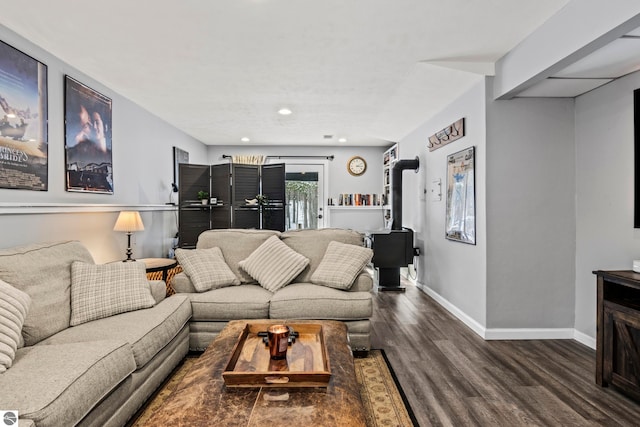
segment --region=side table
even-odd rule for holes
[[[146,258],[142,259],[136,260],[145,263],[147,276],[148,280],[164,280],[166,287],[166,296],[174,295],[175,291],[170,282],[174,275],[182,271],[182,268],[180,267],[175,259],[165,258]]]
[[[169,270],[177,266],[178,262],[174,259],[164,258],[145,258],[141,259],[136,260],[144,263],[146,267],[146,273],[150,273],[161,272],[161,280],[167,282],[167,278]],[[160,280],[160,278],[153,277],[155,278],[153,279]]]

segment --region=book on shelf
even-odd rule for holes
[[[337,199],[333,198],[329,200],[329,206],[382,206],[383,196],[380,194],[371,194],[349,193],[341,193]]]

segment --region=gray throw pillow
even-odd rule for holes
[[[109,317],[120,313],[153,307],[155,304],[146,275],[146,268],[143,262],[118,262],[100,265],[91,264],[75,261],[71,267],[71,327],[94,320]]]
[[[274,292],[290,283],[309,263],[309,259],[296,252],[285,244],[276,236],[273,236],[268,239],[254,251],[245,259],[239,262],[239,266],[258,282],[262,287],[272,292]]]
[[[30,346],[70,326],[71,300],[70,290],[71,282],[71,264],[75,261],[81,261],[87,263],[94,263],[93,258],[84,245],[76,241],[67,241],[32,244],[0,250],[0,278],[14,287],[28,294],[32,302],[23,326],[22,335],[25,345]]]
[[[217,247],[191,250],[179,249],[176,250],[176,258],[191,281],[196,291],[201,292],[240,284],[240,280],[233,272],[226,263],[221,250]]]
[[[371,249],[359,246],[332,241],[328,246],[324,256],[320,264],[311,277],[311,283],[339,289],[346,290],[350,289],[357,276],[372,259],[373,253]]]
[[[31,303],[30,297],[25,293],[15,288],[2,280],[0,280],[0,373],[4,372],[11,367],[15,357],[15,353],[21,340],[22,328]]]

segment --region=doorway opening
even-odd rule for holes
[[[323,165],[319,164],[286,164],[285,169],[285,230],[302,229],[315,229],[324,227],[324,190]]]

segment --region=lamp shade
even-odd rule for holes
[[[121,211],[118,217],[114,227],[114,231],[120,231],[127,232],[140,231],[144,230],[144,225],[142,221],[141,217],[138,211]]]

